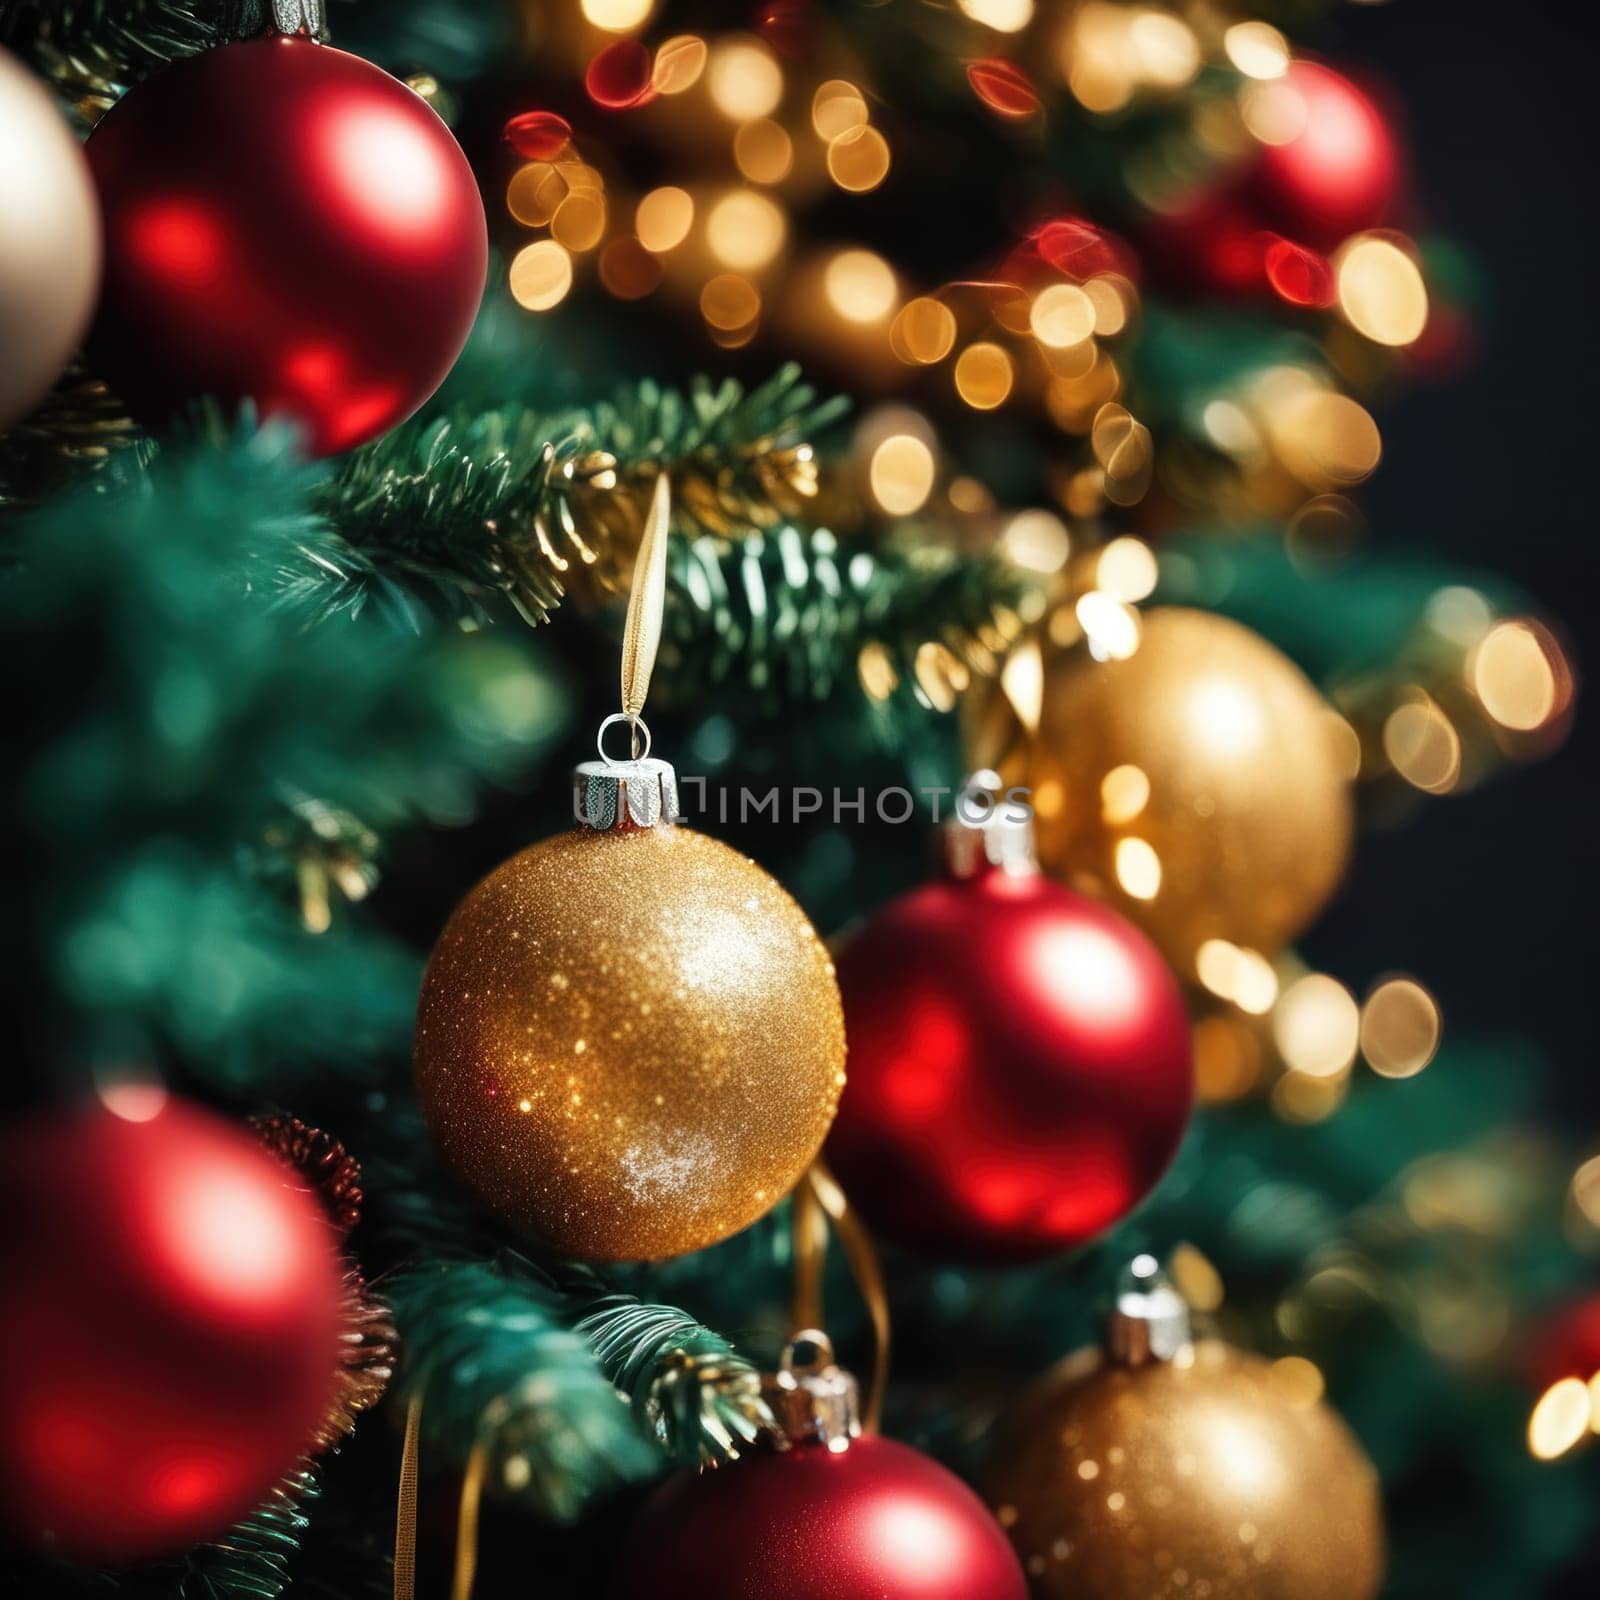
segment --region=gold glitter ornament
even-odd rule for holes
[[[1370,1600],[1382,1583],[1384,1543],[1376,1473],[1354,1438],[1312,1385],[1290,1382],[1274,1364],[1216,1341],[1189,1342],[1186,1309],[1148,1257],[1141,1257],[1117,1305],[1107,1353],[1091,1349],[1063,1362],[1024,1398],[998,1431],[986,1483],[987,1495],[1018,1550],[1037,1600],[1294,1600]]]
[[[494,1209],[564,1254],[597,1261],[673,1256],[707,1246],[743,1228],[768,1211],[802,1175],[829,1129],[843,1082],[844,1029],[832,962],[808,919],[771,876],[732,849],[700,833],[663,823],[611,831],[582,828],[534,845],[502,865],[471,892],[438,940],[423,984],[416,1038],[416,1080],[424,1114],[446,1162]]]
[[[575,775],[575,809],[584,826],[526,849],[477,884],[451,918],[430,958],[419,1003],[414,1068],[421,1109],[445,1160],[490,1206],[564,1255],[595,1261],[657,1259],[704,1248],[742,1229],[771,1209],[805,1173],[829,1129],[844,1081],[845,1040],[841,1001],[831,958],[804,913],[770,875],[726,845],[677,825],[677,777],[668,763],[649,757],[649,735],[641,717],[661,630],[670,490],[664,473],[656,484],[638,556],[623,637],[620,712],[600,726],[600,760],[581,763]],[[631,759],[606,756],[604,734],[618,722],[629,729]]]
[[[1274,955],[1318,913],[1337,885],[1348,857],[1352,828],[1350,788],[1332,712],[1300,670],[1272,645],[1231,619],[1187,608],[1159,607],[1143,612],[1138,636],[1124,659],[1097,660],[1082,644],[1046,650],[1034,737],[1023,730],[1002,772],[1033,789],[1040,863],[1054,876],[1104,895],[1154,939],[1182,977],[1194,980],[1198,948],[1211,938]]]

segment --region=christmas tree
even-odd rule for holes
[[[1467,363],[1484,293],[1469,245],[1432,232],[1396,97],[1333,55],[1322,7],[1111,0],[780,0],[746,11],[624,0],[0,0],[0,488],[17,1054],[0,1163],[0,1505],[17,1593],[206,1597],[500,1596],[1343,1597],[1555,1594],[1597,1532],[1590,1433],[1600,1431],[1600,1159],[1541,1117],[1539,1051],[1450,1029],[1419,950],[1364,927],[1365,971],[1321,970],[1302,943],[1371,838],[1558,746],[1573,719],[1576,676],[1555,624],[1513,587],[1366,527],[1386,401]]]

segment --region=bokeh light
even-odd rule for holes
[[[966,347],[956,361],[955,383],[958,394],[969,406],[979,410],[993,409],[1003,404],[1011,392],[1014,376],[1011,359],[1003,347],[993,342],[982,341]]]
[[[908,515],[918,510],[926,502],[934,483],[935,465],[933,453],[922,439],[909,434],[899,433],[884,439],[873,452],[869,469],[870,488],[882,510],[892,515]]]
[[[684,190],[675,186],[664,186],[648,192],[640,201],[635,212],[635,228],[641,244],[648,250],[658,254],[668,252],[682,243],[692,227],[695,208],[691,196]]]
[[[892,268],[881,256],[863,249],[848,249],[838,253],[829,262],[824,274],[825,289],[829,302],[837,312],[851,322],[868,324],[882,320],[893,310],[897,292],[896,280]]]
[[[1343,247],[1335,263],[1338,305],[1353,328],[1374,342],[1389,346],[1405,346],[1414,343],[1424,332],[1428,318],[1428,296],[1420,269],[1410,255],[1391,240],[1374,234],[1356,238]]]
[[[783,75],[777,60],[769,48],[758,39],[735,37],[719,43],[711,54],[707,75],[708,88],[712,101],[724,115],[741,122],[768,116],[777,108],[783,93]]]
[[[531,311],[546,311],[559,304],[571,288],[573,276],[572,260],[567,250],[555,240],[541,240],[526,246],[513,258],[509,271],[509,288],[518,304]]]
[[[770,263],[783,247],[786,235],[786,221],[783,211],[768,197],[754,190],[742,189],[729,192],[714,204],[707,218],[707,241],[712,251],[724,265],[742,270],[755,270]]]
[[[1369,994],[1362,1009],[1359,1040],[1361,1052],[1374,1071],[1387,1078],[1413,1077],[1427,1066],[1437,1051],[1443,1028],[1439,1008],[1430,993],[1412,978],[1398,977],[1383,981]]]

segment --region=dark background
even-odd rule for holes
[[[1410,388],[1378,412],[1386,447],[1384,464],[1363,494],[1376,542],[1430,551],[1452,566],[1484,568],[1515,582],[1564,637],[1581,679],[1576,722],[1566,743],[1553,757],[1503,774],[1472,794],[1430,802],[1407,827],[1363,836],[1359,869],[1308,945],[1319,962],[1359,984],[1391,967],[1411,970],[1439,996],[1448,1030],[1531,1037],[1549,1058],[1551,1111],[1600,1150],[1600,1079],[1593,1053],[1595,899],[1600,888],[1600,840],[1597,836],[1595,663],[1600,661],[1600,565],[1592,549],[1600,519],[1600,441],[1596,441],[1597,239],[1591,202],[1598,74],[1592,15],[1569,0],[1391,0],[1389,4],[1340,6],[1319,47],[1389,83],[1402,110],[1427,221],[1473,254],[1487,286],[1474,355],[1458,375]]]

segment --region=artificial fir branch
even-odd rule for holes
[[[733,1460],[761,1434],[775,1429],[775,1421],[761,1394],[760,1373],[725,1338],[673,1307],[650,1304],[626,1294],[610,1294],[591,1307],[577,1324],[609,1377],[629,1396],[636,1416],[677,1464],[687,1466]]]
[[[165,64],[217,44],[229,37],[230,8],[220,0],[10,0],[0,8],[0,40],[27,58],[49,80],[83,126],[91,126],[130,86]]]
[[[672,669],[663,678],[680,697],[731,694],[767,710],[823,701],[854,683],[879,702],[906,691],[926,706],[947,710],[971,674],[991,672],[1018,632],[1029,587],[1025,579],[995,558],[960,556],[938,547],[912,551],[847,545],[829,531],[786,525],[733,546],[705,538],[685,542],[672,551],[662,662]]]
[[[617,591],[629,573],[655,477],[664,470],[671,478],[676,526],[684,533],[730,538],[795,516],[816,491],[812,438],[843,413],[843,401],[821,401],[791,364],[748,394],[732,379],[715,386],[701,379],[684,394],[646,380],[591,410],[548,417],[522,405],[414,419],[352,455],[316,502],[337,538],[312,548],[295,588],[299,599],[320,600],[324,612],[360,610],[386,575],[435,589],[474,613],[496,594],[506,595],[529,623],[541,622],[569,591],[591,596]]]
[[[396,1311],[406,1357],[406,1390],[423,1401],[424,1448],[440,1448],[458,1469],[480,1444],[488,1450],[488,1484],[558,1521],[572,1521],[593,1497],[622,1483],[646,1477],[659,1467],[659,1457],[582,1337],[563,1321],[569,1298],[520,1259],[508,1255],[493,1263],[474,1261],[437,1262],[412,1268],[387,1280],[384,1289]]]

